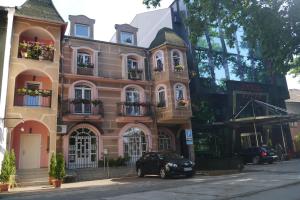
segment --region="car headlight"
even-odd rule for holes
[[[190,161],[190,164],[193,166],[195,166],[195,163],[192,161]]]
[[[178,165],[174,163],[167,163],[166,165],[167,167],[171,167],[175,168],[179,166]]]

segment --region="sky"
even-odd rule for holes
[[[142,4],[142,0],[79,0],[52,0],[56,8],[67,23],[68,21],[68,15],[77,15],[81,14],[96,20],[95,27],[95,33],[94,37],[96,40],[109,41],[113,35],[115,31],[114,25],[117,24],[130,23],[136,14],[153,10],[154,9],[147,9],[146,6]],[[0,5],[5,6],[19,6],[23,4],[26,0],[0,0]],[[169,7],[173,0],[162,0],[161,5],[158,9]],[[70,32],[67,30],[67,35]]]
[[[96,40],[109,41],[115,32],[114,25],[117,24],[130,23],[136,14],[153,10],[154,9],[147,9],[145,5],[141,4],[143,0],[86,0],[82,1],[78,0],[53,0],[53,2],[58,11],[67,23],[68,21],[68,15],[77,15],[82,14],[88,17],[96,20],[95,27],[95,33],[94,37]],[[289,89],[300,89],[300,77],[294,79],[291,75],[287,75],[287,80]],[[0,5],[5,6],[19,6],[23,4],[26,0],[0,0]],[[158,9],[169,7],[173,0],[162,0],[161,5]],[[66,34],[69,34],[68,28]]]

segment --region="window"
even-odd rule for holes
[[[81,53],[79,52],[77,56],[77,65],[80,67],[84,67],[91,64],[91,56],[89,54],[85,53]]]
[[[171,136],[162,131],[159,131],[158,136],[158,141],[159,151],[170,151],[172,149],[171,146]]]
[[[75,87],[75,99],[73,100],[74,108],[74,112],[78,114],[91,114],[92,111],[91,106],[91,97],[92,95],[91,88],[87,86],[83,86],[79,85]]]
[[[120,35],[120,40],[122,44],[129,44],[133,45],[134,43],[134,35],[133,33],[125,32],[121,32]]]
[[[157,100],[158,102],[157,107],[166,107],[166,101],[165,88],[163,87],[159,87],[157,93]]]
[[[129,163],[134,164],[142,155],[148,151],[148,139],[145,135],[145,134],[140,128],[134,127],[129,129],[124,133],[123,138],[124,156],[130,158]]]
[[[178,50],[174,50],[172,53],[172,62],[174,69],[174,71],[179,72],[183,71],[183,67],[180,53]]]
[[[89,29],[90,27],[86,25],[80,24],[75,24],[75,36],[89,38],[90,36],[90,29]]]
[[[135,80],[142,80],[143,71],[142,69],[138,69],[138,61],[136,59],[132,58],[128,58],[127,61],[127,67],[128,75],[128,79]]]
[[[164,69],[163,53],[160,51],[156,53],[155,58],[156,67],[154,71],[163,71]]]
[[[141,113],[140,104],[139,106],[140,98],[139,91],[137,89],[133,88],[127,88],[126,91],[126,105],[125,103],[126,110],[126,114],[132,116],[139,116]]]
[[[176,101],[184,100],[184,89],[183,85],[179,84],[178,83],[175,87],[175,97]]]

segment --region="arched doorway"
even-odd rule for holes
[[[123,141],[124,157],[128,157],[130,159],[129,162],[130,164],[134,164],[143,154],[143,153],[147,152],[149,148],[148,145],[149,143],[147,138],[143,130],[137,127],[135,127],[127,129],[123,135]]]
[[[180,151],[181,155],[185,157],[185,158],[189,158],[189,152],[188,145],[186,143],[186,135],[184,130],[180,131],[180,149],[181,147]]]
[[[18,124],[12,131],[12,138],[11,147],[14,151],[16,156],[16,165],[18,169],[32,169],[39,168],[48,167],[49,142],[49,132],[48,128],[43,123],[36,121],[30,120],[23,123]]]
[[[69,169],[80,168],[94,168],[98,167],[98,142],[97,137],[94,132],[90,129],[88,128],[78,128],[71,133],[69,139],[68,163],[68,165]]]

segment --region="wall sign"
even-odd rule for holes
[[[186,144],[188,145],[192,145],[193,143],[193,137],[192,130],[191,129],[187,129],[185,130],[186,140]]]

